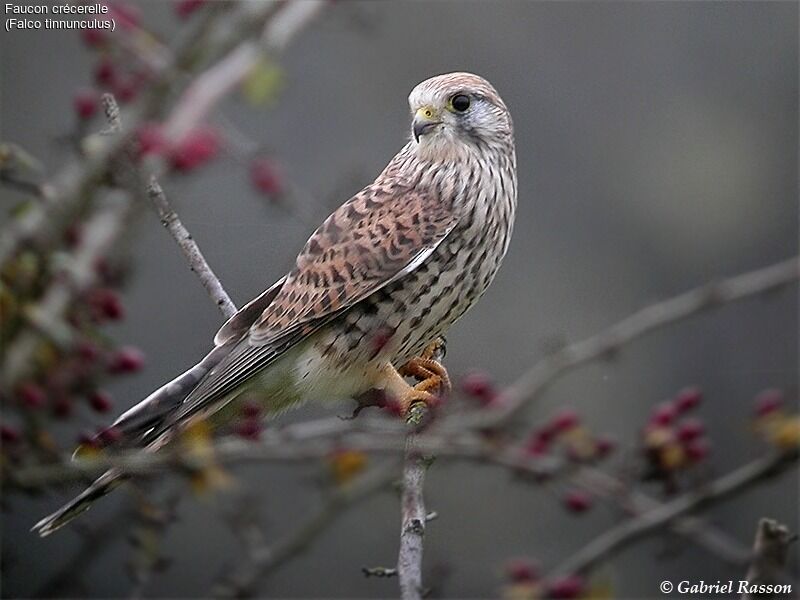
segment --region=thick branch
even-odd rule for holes
[[[408,434],[406,441],[403,472],[403,483],[401,501],[401,529],[397,568],[401,596],[402,600],[419,600],[422,596],[422,563],[426,522],[426,513],[423,492],[426,464],[416,445],[416,435],[413,431]],[[412,428],[418,427],[426,415],[427,410],[424,404],[419,403],[412,406],[407,421]]]
[[[759,522],[753,548],[753,559],[746,577],[749,584],[762,585],[778,584],[784,579],[782,575],[787,561],[789,544],[797,536],[792,536],[786,526],[772,519],[762,518]],[[751,600],[754,596],[749,593],[742,594],[742,600]]]
[[[211,111],[214,106],[241,82],[251,71],[266,53],[282,51],[295,36],[321,12],[325,5],[324,0],[306,0],[290,2],[285,4],[273,1],[264,3],[261,8],[269,17],[259,38],[240,44],[211,67],[195,79],[178,102],[179,110],[174,111],[165,128],[167,137],[174,139],[179,139],[188,132],[192,124],[201,120]]]
[[[172,208],[156,178],[152,176],[148,189],[148,194],[156,209],[162,224],[170,233],[180,248],[186,259],[190,268],[197,276],[211,298],[226,318],[230,318],[237,310],[221,283],[208,264],[198,245]]]

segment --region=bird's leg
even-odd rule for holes
[[[445,355],[445,341],[441,337],[436,339],[427,346],[420,356],[413,358],[400,368],[399,372],[402,376],[413,377],[420,381],[414,388],[424,391],[437,388],[439,395],[448,395],[452,388],[449,376],[445,368],[438,360]]]
[[[391,364],[387,363],[380,370],[376,382],[376,387],[384,390],[388,397],[397,402],[400,414],[405,417],[408,413],[409,409],[415,404],[420,402],[430,406],[436,402],[436,396],[427,390],[426,386],[422,386],[422,382],[416,386],[410,385],[398,371]]]
[[[445,343],[443,338],[437,338],[417,357],[412,358],[398,370],[390,363],[385,363],[372,373],[372,382],[375,389],[383,390],[388,397],[397,402],[400,414],[405,417],[413,405],[420,402],[426,405],[434,405],[439,396],[449,393],[451,388],[450,379],[446,370],[438,360],[444,356]],[[419,382],[415,385],[410,385],[404,377],[412,377]]]

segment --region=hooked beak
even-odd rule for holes
[[[439,119],[436,111],[431,106],[424,106],[417,110],[414,117],[412,127],[413,134],[416,142],[419,142],[420,137],[431,131],[438,125],[443,122]]]

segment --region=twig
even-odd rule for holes
[[[117,133],[121,130],[120,109],[115,97],[109,93],[104,93],[101,98],[101,100],[108,125],[106,129],[100,133],[107,134],[113,134]]]
[[[189,131],[191,124],[202,120],[218,102],[240,83],[267,52],[279,52],[320,13],[326,3],[322,0],[296,0],[288,3],[272,2],[264,3],[263,7],[269,17],[259,39],[245,42],[236,47],[213,66],[197,77],[177,103],[183,109],[174,111],[165,126],[166,136],[171,139],[180,139]]]
[[[746,576],[748,583],[756,585],[770,585],[778,583],[783,579],[781,575],[786,565],[789,545],[796,536],[792,536],[786,526],[772,519],[762,518],[758,525],[753,548],[753,560]],[[742,600],[751,600],[754,596],[746,591],[742,596]]]
[[[362,572],[365,577],[387,578],[396,577],[398,574],[397,568],[392,568],[379,566],[377,567],[362,567]]]
[[[162,225],[168,230],[180,248],[188,262],[190,268],[197,276],[211,298],[227,319],[236,313],[237,309],[217,277],[206,261],[198,245],[172,208],[156,178],[152,176],[148,189],[148,194],[156,209]]]
[[[426,466],[426,462],[417,449],[415,432],[413,430],[407,435],[404,459],[401,504],[402,517],[397,569],[402,600],[419,600],[422,596],[422,563],[427,515],[424,502],[423,490]],[[426,416],[427,408],[422,402],[411,406],[407,422],[412,429],[417,429]]]
[[[336,489],[329,495],[321,509],[288,535],[269,546],[255,549],[247,561],[214,590],[214,597],[244,597],[254,593],[259,581],[292,558],[301,553],[348,508],[357,502],[387,487],[395,479],[396,467],[392,464],[385,463],[376,466],[348,483]]]
[[[706,284],[667,300],[646,307],[598,334],[567,346],[540,361],[503,392],[503,403],[496,408],[485,409],[447,420],[447,429],[462,430],[467,427],[476,428],[496,426],[507,422],[569,370],[601,358],[612,356],[625,345],[651,332],[709,309],[716,308],[732,302],[778,290],[797,281],[800,276],[800,258],[796,256],[775,264],[722,280]]]
[[[672,530],[697,544],[736,569],[740,569],[749,564],[752,554],[749,548],[699,517],[693,516],[684,516],[671,523]],[[584,467],[576,475],[574,481],[578,486],[584,486],[596,495],[616,500],[627,514],[635,516],[657,509],[664,504],[641,492],[630,488],[617,478],[596,468]]]
[[[685,515],[734,496],[748,489],[758,482],[777,475],[795,466],[798,458],[797,451],[787,453],[773,454],[757,459],[716,480],[709,483],[700,489],[686,493],[673,500],[622,523],[589,542],[579,551],[556,567],[552,573],[557,576],[585,572],[599,562],[606,560],[613,554],[634,541],[658,530]]]

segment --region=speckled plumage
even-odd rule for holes
[[[484,79],[468,73],[451,73],[426,80],[413,89],[408,101],[414,115],[413,136],[375,180],[334,212],[312,235],[297,258],[294,269],[229,320],[215,337],[216,347],[203,361],[153,394],[114,422],[124,435],[123,443],[156,449],[167,443],[175,430],[193,418],[211,416],[214,423],[225,423],[235,411],[235,399],[247,391],[257,391],[269,412],[276,412],[305,400],[355,397],[371,389],[388,387],[399,378],[395,369],[417,355],[471,307],[492,281],[509,244],[516,204],[516,164],[511,117],[495,89]],[[37,525],[43,535],[51,532],[84,508],[79,500]],[[459,112],[452,101],[458,94],[469,97],[469,108]],[[108,480],[92,494],[86,491],[86,505],[108,489]]]

